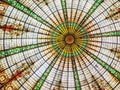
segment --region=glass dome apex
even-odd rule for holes
[[[119,53],[120,45],[120,11],[120,0],[2,0],[0,3],[0,90],[119,90],[120,86],[120,51]]]

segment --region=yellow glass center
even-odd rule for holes
[[[54,32],[53,35],[52,39],[53,43],[53,48],[59,53],[63,56],[67,57],[72,56],[76,56],[82,53],[84,48],[86,47],[87,41],[85,32],[83,28],[81,27],[78,29],[77,30],[78,24],[74,23],[68,23],[67,25],[63,23],[62,25],[61,23],[61,25],[57,27],[57,31]]]

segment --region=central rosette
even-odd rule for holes
[[[65,40],[66,44],[73,44],[75,40],[74,36],[69,34],[65,36]]]
[[[53,33],[52,37],[53,47],[57,52],[63,56],[67,57],[72,56],[76,56],[82,53],[84,50],[86,46],[87,42],[86,34],[84,29],[77,24],[75,23],[73,23],[71,22],[66,24],[64,23],[58,26],[54,32]]]

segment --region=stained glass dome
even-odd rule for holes
[[[120,90],[120,0],[0,0],[0,90]]]

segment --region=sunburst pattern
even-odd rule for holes
[[[0,3],[0,90],[120,90],[120,51],[119,53],[120,45],[120,0],[2,0]]]
[[[62,55],[67,57],[79,55],[83,50],[86,46],[87,42],[87,38],[85,37],[87,37],[85,31],[82,27],[80,28],[78,29],[80,30],[75,31],[78,26],[78,24],[72,23],[67,23],[67,26],[66,24],[62,24],[56,28],[58,30],[54,32],[52,37],[53,47],[58,53]]]

